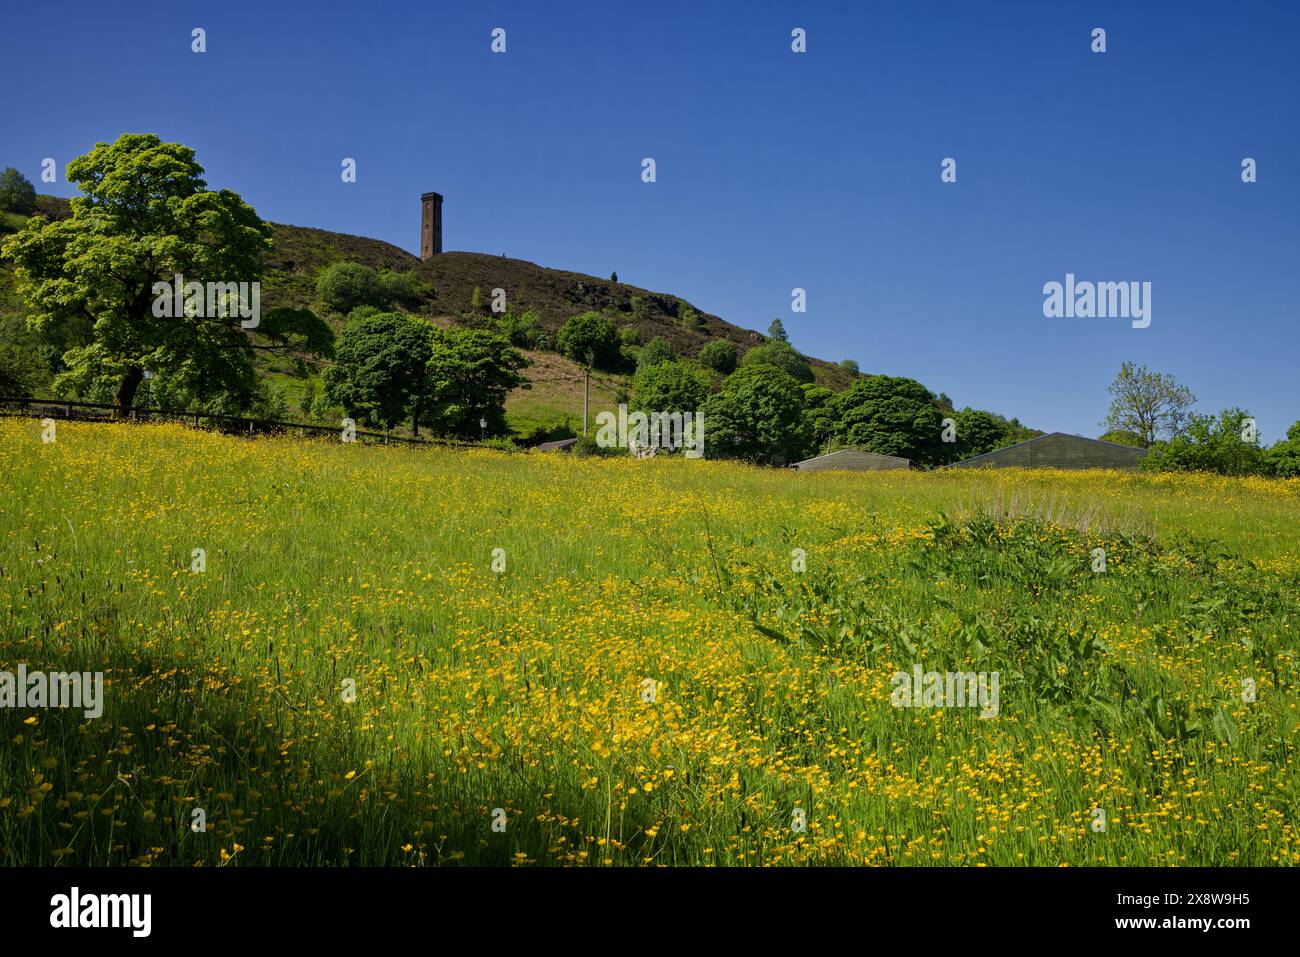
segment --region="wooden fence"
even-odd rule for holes
[[[195,428],[206,428],[234,435],[296,434],[300,437],[311,435],[342,438],[342,427],[316,425],[201,412],[134,407],[118,410],[115,405],[56,399],[44,399],[22,396],[0,396],[0,415],[42,418],[57,418],[86,422],[179,422]],[[383,444],[394,443],[432,447],[473,448],[480,443],[440,439],[434,440],[413,438],[357,429],[354,434],[357,440]]]

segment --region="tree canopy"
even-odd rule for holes
[[[811,367],[796,350],[786,342],[779,340],[773,340],[767,343],[755,347],[746,352],[741,362],[742,367],[762,365],[773,366],[783,371],[799,382],[811,383],[815,378]]]
[[[739,369],[726,380],[721,391],[709,397],[703,407],[706,458],[736,458],[760,464],[785,465],[797,460],[806,452],[809,439],[808,425],[804,417],[804,395],[797,380],[781,370],[767,365],[754,365]]]
[[[943,417],[931,394],[921,383],[908,378],[877,375],[861,379],[835,399],[838,422],[835,438],[843,444],[882,454],[904,457],[925,464],[932,464],[944,456],[941,438]]]
[[[23,215],[30,215],[36,208],[36,192],[32,183],[16,168],[6,167],[0,174],[0,211],[10,211]]]
[[[1149,447],[1160,437],[1168,438],[1177,435],[1188,421],[1191,407],[1196,401],[1190,389],[1180,384],[1173,376],[1148,370],[1146,366],[1125,362],[1108,389],[1113,400],[1103,426],[1108,431],[1128,432],[1140,437],[1143,447]]]
[[[103,143],[68,164],[68,179],[85,194],[71,199],[71,217],[53,222],[36,216],[4,243],[4,253],[14,260],[16,277],[29,308],[29,322],[37,329],[79,319],[87,330],[85,338],[62,356],[67,369],[58,382],[85,388],[95,379],[107,378],[115,384],[115,404],[120,409],[131,406],[146,367],[169,381],[172,389],[201,399],[225,392],[244,402],[256,391],[251,358],[254,344],[235,309],[186,309],[178,315],[158,314],[156,286],[183,275],[183,282],[227,284],[259,281],[262,255],[270,246],[270,232],[251,207],[230,190],[208,191],[192,149],[151,134],[124,134],[111,144]]]
[[[580,364],[608,368],[614,365],[620,357],[618,337],[614,325],[609,319],[597,312],[590,311],[572,317],[563,324],[556,334],[556,344],[557,350]]]

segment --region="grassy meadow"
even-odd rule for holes
[[[223,436],[176,426],[58,424],[57,441],[43,444],[36,420],[0,419],[0,670],[103,671],[106,683],[102,719],[71,710],[0,709],[0,864],[144,865],[1292,865],[1300,862],[1296,645],[1300,623],[1300,481],[1088,472],[796,473],[701,461],[592,459]],[[923,669],[1000,674],[1000,705],[994,718],[969,708],[902,708],[891,705],[891,675]],[[191,571],[194,549],[204,549],[206,570]]]

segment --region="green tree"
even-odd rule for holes
[[[532,348],[537,345],[543,332],[541,325],[535,312],[529,310],[519,314],[507,312],[497,322],[498,331],[514,346],[521,348]]]
[[[808,425],[813,449],[821,451],[826,449],[833,440],[837,424],[837,412],[834,401],[837,394],[830,389],[805,382],[801,386],[805,399],[805,415]]]
[[[735,346],[731,341],[718,339],[710,341],[701,350],[698,357],[701,364],[727,376],[737,368],[737,351]]]
[[[1099,438],[1100,440],[1122,445],[1133,447],[1142,448],[1146,448],[1144,437],[1136,433],[1124,430],[1113,430],[1103,433]]]
[[[263,253],[270,248],[270,230],[233,191],[208,191],[192,149],[149,134],[123,134],[113,144],[103,143],[68,164],[68,178],[84,195],[72,198],[70,218],[54,221],[36,217],[4,242],[3,251],[11,260],[34,327],[55,326],[74,317],[89,325],[89,341],[71,348],[62,358],[67,369],[59,382],[81,388],[106,377],[116,383],[114,402],[119,412],[132,405],[146,366],[196,397],[228,394],[235,403],[247,403],[253,396],[252,342],[237,311],[202,309],[171,316],[154,286],[169,287],[178,273],[189,283],[258,282]]]
[[[259,335],[279,346],[331,359],[334,354],[334,334],[332,328],[308,308],[278,307],[264,313],[256,330]]]
[[[780,318],[774,318],[769,326],[767,334],[770,339],[776,342],[789,343],[789,337]]]
[[[518,373],[530,364],[526,357],[512,347],[506,338],[487,331],[452,328],[434,331],[431,354],[425,367],[430,390],[430,421],[440,434],[470,438],[501,435],[508,431],[505,423],[504,403],[509,392],[520,385],[527,387],[527,380]]]
[[[475,286],[472,291],[471,298],[471,309],[477,312],[482,310],[483,306],[483,299],[480,287]]]
[[[363,264],[347,261],[338,261],[320,270],[316,282],[316,293],[321,302],[330,310],[340,315],[347,315],[359,307],[367,306],[381,310],[389,306],[389,296],[381,284],[378,273],[373,269]]]
[[[855,360],[849,358],[845,358],[838,363],[839,367],[844,370],[853,374],[858,374],[860,371],[859,363]]]
[[[342,405],[349,416],[363,417],[388,429],[411,417],[414,434],[418,434],[420,420],[430,405],[431,389],[426,367],[432,355],[433,327],[422,321],[397,313],[381,313],[350,320],[338,340],[335,364],[326,370],[324,376],[326,395],[330,402]]]
[[[742,367],[761,365],[775,366],[795,378],[798,382],[807,383],[813,382],[815,377],[809,364],[786,342],[775,340],[755,347],[746,352],[741,362]]]
[[[705,454],[709,458],[736,458],[760,464],[783,465],[798,460],[806,451],[809,440],[808,426],[804,418],[804,395],[798,382],[786,373],[771,366],[758,365],[739,369],[724,382],[722,390],[706,399],[702,410]]]
[[[376,280],[382,301],[375,304],[386,308],[394,306],[415,306],[419,303],[422,294],[429,286],[421,280],[418,274],[413,270],[397,271],[384,268],[377,273]]]
[[[955,443],[942,443],[937,460],[946,463],[981,455],[1012,443],[1013,429],[1005,419],[993,413],[968,407],[958,412],[951,412],[947,417],[955,421]]]
[[[1143,462],[1143,468],[1159,471],[1211,472],[1236,476],[1269,474],[1272,470],[1268,455],[1256,439],[1252,442],[1245,437],[1247,420],[1251,418],[1247,411],[1237,408],[1228,408],[1216,415],[1191,414],[1184,427],[1170,439],[1155,442]]]
[[[1149,447],[1160,437],[1171,437],[1177,435],[1188,421],[1195,396],[1172,376],[1148,370],[1146,366],[1125,362],[1108,390],[1113,399],[1103,427],[1108,431],[1120,431],[1134,433],[1142,438],[1142,447]]]
[[[35,211],[37,193],[31,182],[15,168],[7,166],[0,174],[0,210],[10,211],[23,215],[29,215]]]
[[[583,365],[590,364],[607,369],[619,360],[619,344],[614,325],[609,319],[597,312],[590,311],[572,317],[563,324],[556,335],[556,350]]]
[[[650,412],[670,413],[675,412],[699,412],[709,394],[709,383],[704,373],[679,361],[669,360],[640,368],[634,377],[633,388],[634,409]]]
[[[27,397],[41,397],[49,381],[49,373],[43,357],[36,349],[0,342],[0,396]]]
[[[665,337],[655,337],[637,352],[637,370],[645,369],[664,362],[671,362],[676,359],[676,354],[670,342]]]
[[[1266,452],[1265,459],[1270,470],[1276,475],[1282,477],[1300,477],[1300,420],[1288,428],[1286,438],[1277,442]]]
[[[877,375],[861,379],[835,399],[838,422],[836,437],[841,443],[883,454],[905,457],[924,464],[930,464],[943,458],[941,413],[934,403],[933,396],[921,383],[908,378]]]

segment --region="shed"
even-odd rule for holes
[[[856,471],[907,470],[914,466],[909,459],[856,449],[842,449],[796,463],[792,466],[802,471],[842,470]]]
[[[1055,432],[1035,437],[1023,442],[951,464],[951,468],[1009,467],[1030,468],[1084,469],[1136,469],[1148,452],[1144,449],[1065,433]]]

